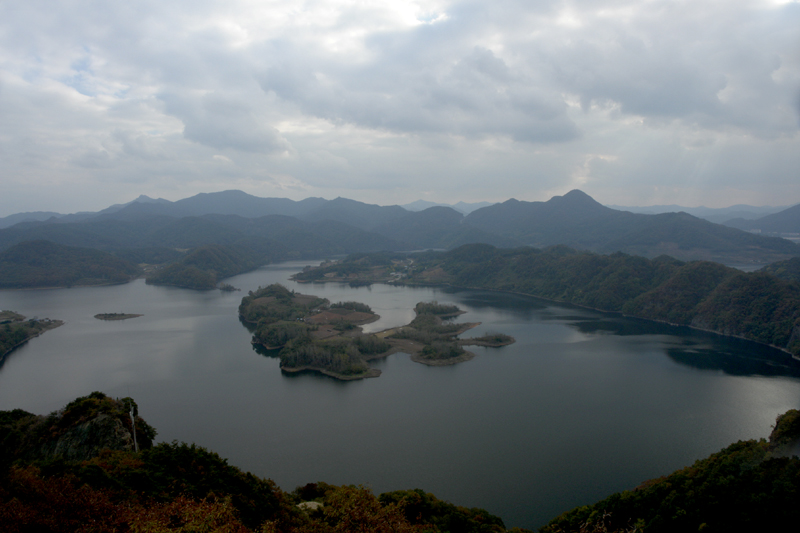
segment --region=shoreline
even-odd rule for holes
[[[525,296],[539,299],[544,301],[574,306],[578,308],[613,314],[626,318],[630,318],[677,327],[683,327],[728,338],[743,340],[772,348],[790,355],[793,360],[800,361],[800,354],[794,354],[787,349],[779,346],[762,342],[739,335],[726,334],[718,331],[690,325],[672,323],[667,321],[633,315],[628,315],[618,311],[607,310],[579,304],[567,301],[545,297],[529,293],[500,289],[481,287],[463,286],[446,283],[432,283],[418,282],[410,283],[399,281],[384,282],[380,281],[373,283],[381,283],[389,285],[448,288],[464,290],[477,290]],[[331,281],[316,281],[314,282],[325,283]]]
[[[376,346],[371,342],[365,352],[383,349],[381,353],[363,353],[357,348],[346,354],[349,359],[362,361],[351,370],[365,365],[366,369],[358,374],[343,374],[329,369],[329,361],[318,357],[282,358],[279,366],[282,371],[293,373],[311,371],[341,380],[348,381],[381,376],[380,370],[369,367],[368,362],[402,352],[408,354],[412,361],[429,366],[446,366],[468,361],[476,357],[476,353],[464,350],[463,346],[472,345],[496,348],[517,342],[513,337],[505,336],[499,342],[492,335],[458,340],[459,335],[478,326],[482,322],[450,323],[443,328],[443,320],[452,319],[468,312],[455,306],[423,306],[421,301],[415,308],[417,315],[427,317],[421,322],[416,322],[416,318],[405,325],[365,334],[361,326],[380,320],[381,316],[364,305],[360,311],[358,305],[319,308],[312,311],[310,307],[305,310],[306,314],[301,317],[294,313],[305,326],[305,334],[310,336],[310,343],[327,339],[350,339],[350,348],[357,340],[373,335],[382,342]],[[263,338],[258,331],[258,323],[247,320],[245,316],[261,316],[250,312],[252,305],[261,305],[268,309],[277,296],[266,298],[261,302],[255,298],[256,294],[251,291],[248,297],[243,298],[239,310],[239,321],[252,332],[251,345],[268,351],[284,349],[287,344],[275,345],[267,344],[272,333],[264,332]],[[312,298],[312,303],[321,299],[315,296],[292,293],[292,299],[299,297]],[[436,311],[447,310],[442,313],[424,312],[429,309]],[[451,346],[442,350],[438,344]],[[284,336],[292,338],[291,331]],[[401,338],[389,338],[395,334]],[[280,322],[272,320],[269,324]]]
[[[26,343],[30,340],[39,336],[50,330],[55,329],[65,324],[64,320],[51,320],[46,327],[32,335],[29,336],[23,340],[13,346],[0,355],[0,366],[4,363],[6,357],[19,347]]]
[[[309,366],[297,367],[286,367],[280,366],[280,371],[290,373],[313,372],[320,373],[326,376],[343,381],[353,381],[363,379],[379,377],[382,372],[378,369],[370,368],[363,373],[355,375],[349,375],[341,374],[326,370],[321,368]]]
[[[77,288],[96,287],[104,287],[127,284],[139,278],[132,278],[128,280],[120,282],[114,282],[95,284],[82,284],[68,285],[54,286],[32,287],[0,287],[0,291],[33,291],[42,290],[65,289]]]

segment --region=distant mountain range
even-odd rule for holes
[[[488,202],[467,203],[462,201],[455,204],[450,204],[438,203],[422,200],[417,200],[417,201],[407,204],[402,205],[403,208],[409,211],[422,211],[432,207],[449,207],[465,215],[466,215],[478,209],[492,205],[494,203]]]
[[[544,202],[507,201],[474,209],[466,215],[451,207],[437,205],[416,212],[400,206],[379,206],[342,198],[331,200],[313,198],[297,201],[281,198],[260,198],[237,190],[202,194],[174,202],[142,196],[127,204],[115,205],[98,212],[45,217],[44,213],[11,215],[20,222],[0,230],[0,251],[25,241],[45,240],[64,245],[100,249],[131,257],[164,257],[166,248],[183,250],[209,245],[232,246],[248,250],[264,260],[315,258],[347,253],[425,249],[449,249],[468,243],[487,243],[498,247],[567,245],[579,249],[608,253],[619,251],[650,257],[666,254],[683,260],[702,259],[731,263],[767,263],[800,255],[800,247],[786,239],[772,238],[709,222],[686,213],[638,214],[605,207],[578,189]]]
[[[638,207],[607,206],[614,209],[643,214],[657,214],[673,212],[684,212],[712,222],[747,231],[753,231],[776,236],[788,236],[784,234],[800,234],[800,204],[789,207],[784,206],[780,207],[764,206],[736,205],[724,208],[714,208],[700,207],[690,208],[674,205]]]
[[[725,223],[730,220],[740,218],[748,221],[785,210],[789,206],[755,206],[740,204],[722,208],[711,208],[703,206],[697,207],[688,207],[671,204],[673,205],[633,206],[606,205],[608,207],[618,210],[628,211],[641,214],[655,214],[684,212],[697,217],[716,223]]]
[[[794,206],[779,212],[761,217],[754,220],[749,220],[741,218],[726,221],[725,225],[747,231],[757,231],[769,234],[795,234],[795,236],[800,236],[800,204]]]

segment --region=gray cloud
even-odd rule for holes
[[[422,195],[431,200],[543,199],[578,186],[609,203],[689,203],[693,197],[728,203],[800,201],[796,172],[800,147],[800,3],[748,0],[676,2],[669,0],[566,0],[526,1],[443,0],[422,4],[317,0],[303,4],[217,2],[55,2],[32,0],[0,4],[0,160],[5,197],[0,199],[0,210],[19,210],[16,198],[30,198],[30,209],[71,210],[60,206],[70,198],[76,210],[98,208],[143,194],[176,198],[219,188],[242,188],[257,195],[343,195],[380,203],[403,203]],[[41,194],[26,195],[32,184]]]
[[[268,70],[261,79],[263,90],[276,93],[282,99],[295,104],[304,112],[336,122],[347,122],[370,128],[385,129],[398,132],[436,132],[473,137],[489,135],[506,135],[516,140],[546,142],[568,141],[577,135],[576,128],[566,114],[566,105],[558,94],[538,86],[521,73],[514,72],[489,49],[474,46],[456,59],[418,68],[413,54],[424,53],[424,50],[408,50],[409,60],[388,65],[380,50],[369,64],[352,68],[340,63],[310,64],[304,61],[291,60]]]
[[[214,95],[205,95],[197,99],[171,94],[160,96],[166,104],[166,111],[182,120],[185,126],[183,134],[186,139],[218,149],[230,148],[243,151],[267,153],[282,152],[290,149],[290,145],[277,130],[264,122],[253,109],[244,103]]]

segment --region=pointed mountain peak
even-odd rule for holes
[[[548,201],[547,203],[569,208],[579,208],[584,209],[589,208],[595,210],[610,210],[579,189],[574,189],[562,196],[555,196]]]

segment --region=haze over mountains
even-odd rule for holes
[[[174,202],[142,196],[127,204],[115,205],[96,213],[81,213],[38,221],[23,222],[0,230],[0,251],[25,241],[46,240],[61,244],[113,251],[152,248],[187,249],[210,244],[245,247],[267,260],[320,257],[328,255],[386,250],[447,249],[478,241],[500,247],[528,246],[543,247],[559,244],[603,253],[622,252],[650,257],[666,254],[683,260],[704,259],[730,263],[741,262],[767,263],[800,255],[800,248],[788,240],[758,235],[710,222],[685,213],[639,214],[605,207],[578,189],[544,202],[508,201],[476,209],[465,215],[452,207],[436,206],[414,212],[399,206],[379,206],[342,198],[331,200],[313,198],[297,201],[281,198],[259,198],[237,190],[202,194]],[[797,207],[763,218],[790,219]]]
[[[703,206],[695,207],[689,207],[672,204],[670,205],[632,206],[606,205],[608,207],[618,210],[628,211],[641,214],[659,214],[673,212],[685,212],[694,216],[714,222],[723,224],[730,220],[739,218],[747,220],[752,220],[785,210],[789,206],[756,206],[740,204],[722,208],[711,208]]]

